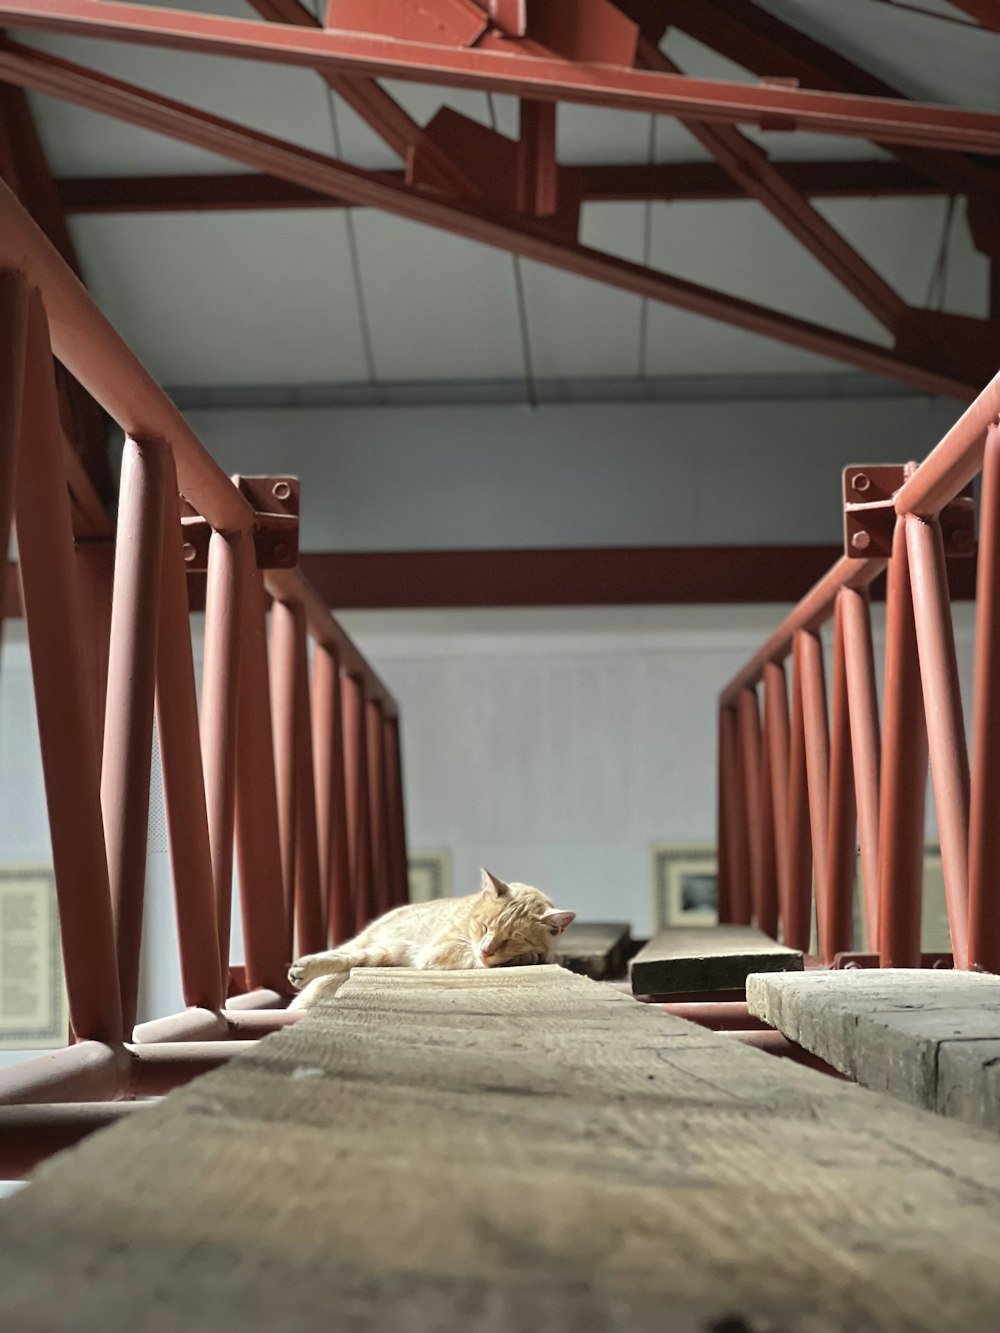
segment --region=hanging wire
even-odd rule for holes
[[[949,197],[937,255],[931,275],[925,300],[925,306],[929,309],[943,310],[945,303],[950,252],[950,239],[957,202],[957,197],[953,195]]]
[[[533,363],[526,297],[521,261],[519,255],[512,255],[512,263],[521,346],[526,398],[528,406],[533,409],[537,408],[539,403]],[[488,113],[492,130],[498,133],[498,122],[495,105],[492,93],[486,92],[486,97]]]
[[[376,367],[370,321],[361,272],[360,258],[353,207],[345,207],[344,215],[350,262],[364,358],[368,382],[376,386],[379,381]],[[335,156],[341,162],[344,158],[335,95],[327,84],[325,91]],[[319,24],[323,27],[323,20],[320,14],[320,0],[315,0],[312,11]]]
[[[648,342],[649,297],[643,296],[640,302],[638,362],[638,379],[646,379],[648,372],[647,364]],[[643,266],[649,269],[651,261],[652,238],[653,200],[649,198],[644,205],[643,234]],[[657,115],[651,115],[647,148],[647,161],[652,165],[656,158]]]

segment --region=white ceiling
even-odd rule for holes
[[[572,276],[524,261],[525,331],[519,318],[513,260],[505,254],[371,210],[354,211],[358,271],[352,265],[345,210],[75,216],[70,223],[86,279],[99,303],[160,381],[172,386],[349,384],[376,381],[519,379],[529,361],[536,378],[850,373],[844,365],[660,305]],[[651,266],[881,344],[887,340],[875,321],[756,203],[588,204],[581,223],[583,243],[638,261],[647,253]],[[399,166],[392,152],[309,71],[87,40],[34,35],[27,39],[42,48],[320,152],[338,156],[366,169]],[[915,96],[1000,110],[999,39],[978,28],[868,0],[765,0],[765,6]],[[45,97],[31,99],[51,167],[57,176],[201,173],[243,169],[223,159]],[[947,206],[943,197],[821,201],[818,207],[910,302],[923,305],[942,243]],[[558,153],[564,163],[647,161],[650,153],[650,116],[563,105],[559,111]],[[960,209],[948,235],[946,309],[979,316],[986,312],[987,265],[972,247]],[[876,157],[873,145],[828,136],[749,133],[776,158]],[[445,104],[490,124],[488,100],[478,93],[395,83],[386,86],[420,123]],[[663,47],[685,72],[729,78],[754,78],[683,35],[671,31]],[[655,160],[704,159],[705,152],[677,122],[658,117],[652,142]],[[517,103],[500,96],[493,107],[501,131],[516,135]],[[177,6],[255,18],[240,0]],[[921,0],[923,7],[959,18],[949,5]]]

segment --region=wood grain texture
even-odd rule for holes
[[[746,985],[749,1010],[865,1087],[889,1093],[917,1105],[1000,1132],[1000,977],[975,973],[908,969],[861,969],[776,976],[755,976]]]
[[[638,995],[665,995],[743,989],[748,975],[757,972],[803,970],[803,955],[778,943],[763,932],[751,926],[727,925],[707,928],[674,927],[660,931],[632,960],[630,970],[633,992]]]
[[[554,966],[471,973],[357,971],[335,1000],[198,1081],[41,1168],[31,1187],[0,1207],[0,1327],[24,1333],[252,1333],[336,1331],[394,1333],[765,1333],[995,1333],[1000,1296],[1000,1145],[992,1137],[741,1046]]]
[[[622,922],[586,922],[574,921],[558,940],[557,961],[572,972],[597,980],[603,980],[621,976],[625,973],[631,941],[630,924]]]

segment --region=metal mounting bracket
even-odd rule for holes
[[[844,519],[844,549],[847,556],[857,558],[887,558],[891,556],[896,517],[894,498],[906,479],[903,465],[853,465],[845,468],[843,475]],[[972,483],[941,511],[940,520],[946,555],[950,557],[971,556],[975,550],[975,514]]]
[[[254,541],[258,569],[293,568],[298,565],[300,484],[298,478],[290,476],[244,476],[237,474],[231,479],[255,510]],[[207,568],[208,552],[212,531],[210,524],[181,499],[181,518],[184,559],[188,572],[200,572]]]

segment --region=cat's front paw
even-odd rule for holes
[[[329,965],[324,966],[324,954],[303,956],[291,965],[288,972],[288,979],[291,986],[295,991],[300,991],[312,980],[330,971]]]

